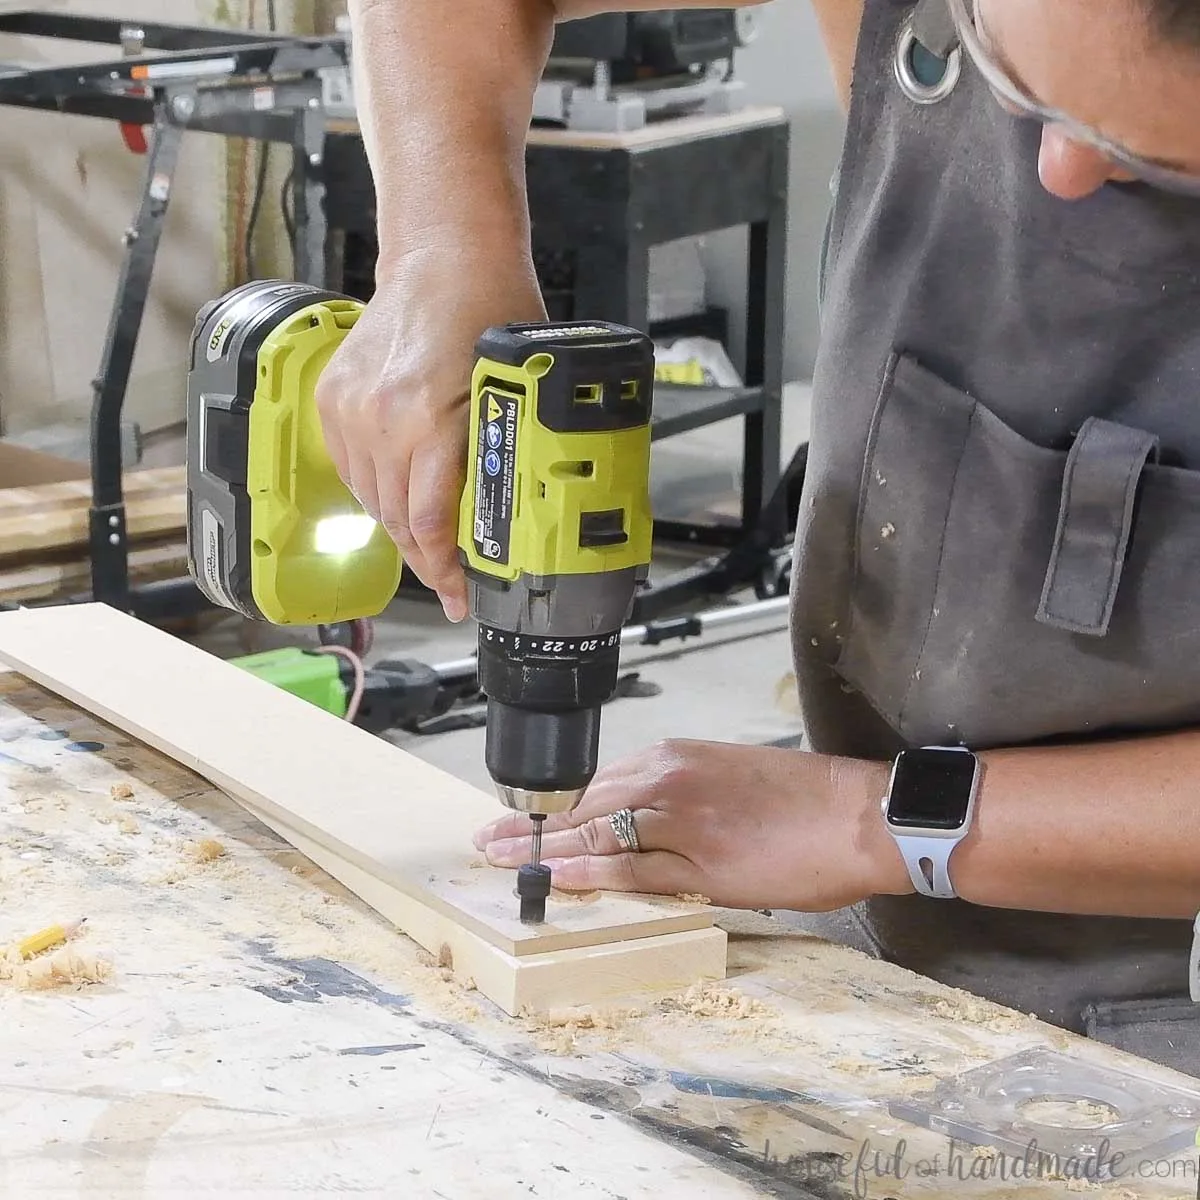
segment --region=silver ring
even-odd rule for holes
[[[917,42],[912,16],[903,25],[898,38],[894,62],[894,74],[902,90],[911,101],[920,105],[935,104],[945,99],[955,90],[961,74],[961,47],[955,46],[950,52],[942,78],[933,85],[925,84],[916,76],[911,57]]]
[[[624,850],[631,852],[637,852],[641,850],[634,820],[634,815],[631,809],[623,808],[609,815],[609,821],[618,842]]]

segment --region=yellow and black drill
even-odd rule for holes
[[[478,683],[488,702],[485,761],[503,804],[534,819],[534,854],[518,874],[521,919],[541,922],[552,880],[539,858],[543,819],[575,808],[596,771],[601,707],[616,687],[621,632],[650,564],[652,524],[649,496],[650,425],[654,378],[653,344],[643,333],[601,321],[509,325],[485,331],[479,339],[471,386],[467,474],[460,507],[458,542],[478,631]],[[400,585],[401,563],[396,547],[341,482],[325,447],[313,396],[320,373],[362,313],[360,302],[303,284],[267,281],[247,284],[201,310],[195,327],[188,387],[188,544],[192,576],[210,601],[276,624],[321,625],[378,615]]]

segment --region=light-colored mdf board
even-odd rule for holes
[[[89,513],[92,500],[91,480],[76,480],[0,490],[0,560],[43,551],[86,548],[89,538]],[[123,487],[128,538],[135,540],[182,533],[186,523],[186,476],[182,466],[134,471],[125,476]]]
[[[510,955],[455,920],[334,854],[326,847],[247,803],[244,807],[394,925],[427,949],[465,985],[474,987],[510,1015],[533,1014],[588,1005],[602,1005],[691,986],[699,980],[722,980],[726,974],[727,934],[716,927],[652,936],[602,945],[517,956]]]
[[[611,150],[659,148],[786,122],[785,110],[777,107],[750,107],[736,112],[713,115],[700,114],[651,122],[639,129],[623,132],[581,131],[534,125],[529,129],[527,145],[590,150]]]
[[[604,893],[585,900],[551,896],[544,925],[526,926],[518,920],[513,872],[487,867],[472,847],[471,834],[501,811],[498,800],[376,737],[172,636],[102,605],[91,604],[0,613],[0,660],[206,777],[286,837],[302,838],[312,851],[324,847],[320,865],[351,888],[364,874],[410,902],[393,915],[402,929],[434,955],[447,943],[447,928],[461,928],[513,959],[617,945],[663,959],[663,936],[713,929],[711,908],[669,898]],[[694,938],[695,970],[686,968],[686,954],[672,952],[677,969],[692,979],[711,977],[714,941]],[[475,979],[485,995],[507,996],[507,989]],[[627,960],[623,972],[632,985],[640,975]],[[655,977],[653,963],[641,975]]]
[[[526,139],[527,145],[589,150],[609,150],[658,148],[786,122],[787,117],[784,109],[774,106],[755,106],[725,114],[702,114],[655,121],[635,130],[618,132],[572,130],[548,125],[532,125]],[[329,132],[337,134],[360,134],[360,124],[355,118],[331,118],[327,124]]]
[[[12,602],[40,602],[71,597],[91,591],[92,567],[90,557],[50,558],[45,561],[0,562],[0,600]],[[128,553],[128,570],[131,583],[138,584],[185,576],[188,570],[186,545],[174,538],[165,541],[132,546]]]

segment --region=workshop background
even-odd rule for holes
[[[817,343],[818,266],[843,124],[810,6],[777,2],[753,8],[751,36],[732,56],[736,99],[689,160],[688,195],[717,194],[740,222],[649,247],[647,327],[704,336],[719,383],[742,384],[736,372],[747,363],[747,319],[759,307],[759,370],[772,413],[759,426],[754,454],[740,434],[751,418],[693,418],[705,402],[661,389],[656,406],[674,427],[654,444],[651,489],[658,531],[653,578],[662,581],[738,541],[737,529],[770,494],[775,473],[807,439],[808,385]],[[98,580],[122,564],[99,565],[84,543],[58,537],[68,511],[85,532],[92,394],[129,229],[145,182],[146,154],[134,153],[116,122],[0,105],[0,477],[0,505],[19,518],[53,503],[35,534],[6,546],[0,525],[0,603],[42,603],[87,594],[112,599]],[[187,360],[196,311],[228,288],[253,278],[296,276],[286,203],[293,156],[288,145],[187,130],[185,134],[124,398],[121,443],[130,529],[128,579],[136,587],[185,575],[182,529],[172,524],[181,493],[184,423]],[[615,707],[602,735],[604,759],[639,748],[652,736],[690,735],[762,742],[798,736],[786,633],[777,607],[767,628],[729,627],[680,652],[679,642],[640,655],[659,662],[640,703]],[[371,288],[373,204],[356,126],[334,102],[326,149],[330,236],[345,290]],[[324,36],[347,29],[344,0],[178,0],[170,22]],[[471,652],[473,633],[447,623],[420,588],[405,590],[375,627],[374,657],[402,655],[433,664]],[[692,609],[756,599],[778,589],[788,530],[778,524],[736,574],[680,591],[679,602]],[[294,632],[211,615],[180,632],[230,658],[295,640]],[[529,166],[539,216],[572,209],[570,153],[549,143]],[[477,730],[434,737],[389,733],[420,755],[483,782]],[[29,66],[80,61],[80,43],[0,33],[0,60]],[[164,19],[153,0],[61,0],[42,9],[78,17],[118,17],[125,24]],[[607,201],[614,225],[657,218],[667,233],[682,217],[650,189],[644,215],[630,216],[635,199],[616,190]],[[751,224],[740,217],[772,203],[760,273],[747,279]],[[724,698],[693,682],[721,677],[743,700],[735,720]],[[662,153],[646,156],[661,178],[677,173],[667,132]],[[539,261],[552,310],[562,255]],[[597,299],[570,315],[627,318]],[[14,457],[31,449],[52,454],[53,461]],[[95,45],[90,62],[112,57],[113,49]],[[733,187],[714,186],[729,174],[742,176]],[[782,281],[762,268],[786,265]]]
[[[1196,1187],[1200,1090],[1156,1063],[1178,1063],[1177,1022],[1195,1023],[1192,1003],[1167,997],[1153,1022],[1103,1002],[1079,1015],[1090,1040],[818,937],[803,913],[724,912],[703,895],[554,894],[539,846],[514,878],[475,852],[470,836],[509,805],[544,814],[581,793],[598,722],[601,765],[674,737],[789,748],[805,745],[787,625],[791,551],[807,451],[821,253],[843,126],[810,4],[783,0],[753,9],[750,31],[727,10],[614,15],[579,55],[563,50],[540,84],[526,157],[536,263],[552,316],[635,325],[654,340],[564,339],[538,359],[562,385],[566,430],[517,421],[524,355],[481,368],[473,461],[501,482],[480,488],[459,541],[484,574],[498,506],[521,533],[571,519],[576,537],[527,537],[517,582],[496,610],[452,626],[431,594],[398,570],[390,542],[330,482],[319,439],[292,438],[285,420],[248,421],[249,406],[302,423],[313,398],[295,358],[323,354],[345,327],[290,295],[301,331],[279,352],[280,308],[222,307],[232,286],[277,276],[367,299],[373,282],[374,200],[349,86],[344,5],[317,0],[0,0],[0,1196],[348,1195],[748,1200],[752,1197],[1031,1199],[1105,1187],[1112,1200],[1176,1200]],[[251,620],[208,601],[224,588],[278,602],[299,625]],[[249,464],[306,482],[321,503],[295,506],[250,482]],[[643,582],[639,515],[647,441],[654,554]],[[372,622],[336,607],[358,585],[371,587]],[[611,830],[626,849],[639,849],[634,815],[615,813]],[[283,559],[301,565],[306,587],[273,589]],[[982,984],[1002,996],[1017,954]]]
[[[85,421],[122,247],[120,237],[136,200],[141,166],[109,122],[8,108],[0,111],[0,433],[17,436],[58,422]],[[245,274],[242,249],[255,180],[257,147],[243,141],[198,135],[185,138],[178,187],[172,201],[125,411],[149,438],[183,419],[182,367],[196,309]],[[785,378],[798,381],[809,376],[816,347],[816,267],[843,124],[809,5],[776,2],[759,9],[760,36],[738,54],[737,70],[750,102],[779,104],[787,111],[793,133],[789,203],[788,323],[785,345]],[[710,299],[731,312],[731,354],[739,354],[745,302],[740,273],[746,235],[731,231],[709,236],[702,251]],[[169,19],[265,29],[268,17],[266,0],[173,0]],[[328,32],[345,6],[334,0],[279,0],[280,28],[301,32]],[[265,203],[255,243],[258,273],[287,269],[287,242],[277,204]],[[62,12],[164,20],[163,7],[154,0],[66,0]],[[0,38],[0,58],[53,58],[44,40]],[[276,150],[270,197],[277,195],[285,157]]]

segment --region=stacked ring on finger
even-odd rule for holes
[[[618,842],[625,851],[638,853],[641,849],[636,828],[633,811],[627,807],[619,810],[609,815],[609,823]]]

